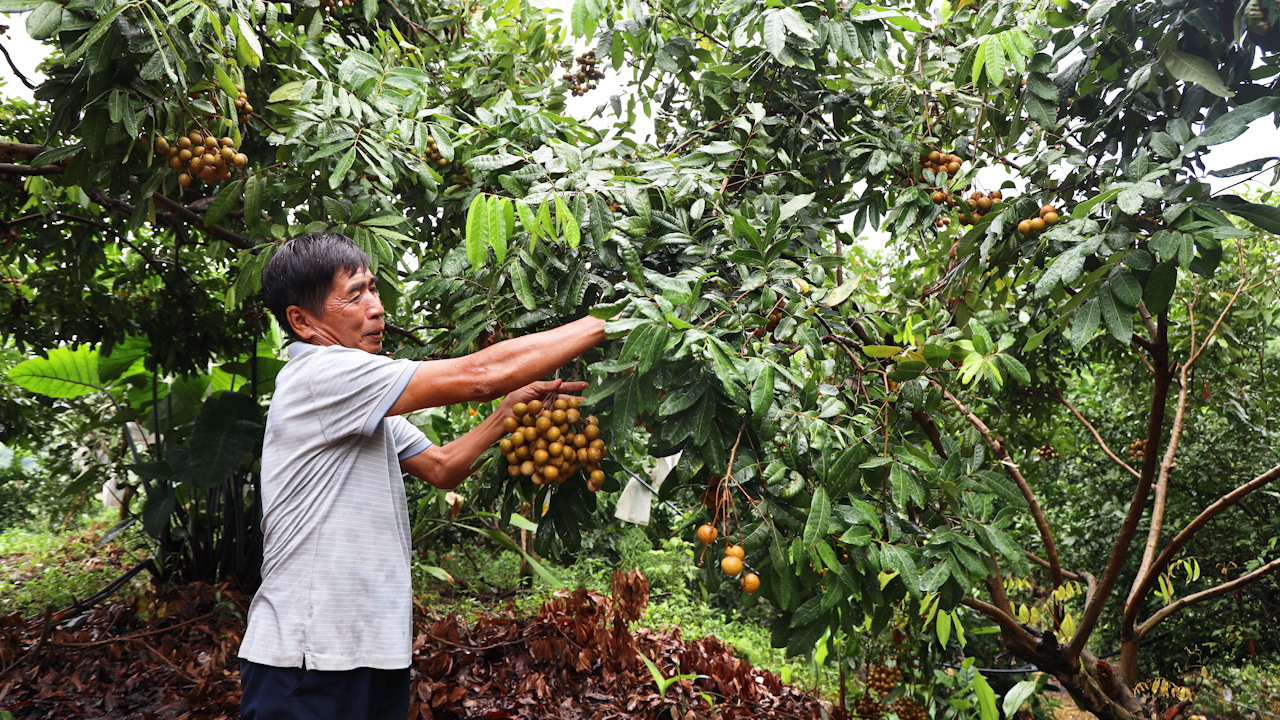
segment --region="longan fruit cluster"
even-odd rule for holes
[[[208,183],[223,182],[231,179],[233,168],[244,168],[248,163],[247,154],[237,151],[234,141],[229,137],[218,138],[212,135],[206,135],[199,131],[193,131],[188,135],[180,137],[172,144],[163,136],[155,138],[152,149],[158,154],[165,155],[170,168],[181,171],[178,177],[178,184],[183,187],[190,186],[194,180],[198,179]]]
[[[426,150],[421,158],[429,163],[434,164],[437,168],[442,168],[450,164],[450,160],[443,157],[439,150],[436,139],[432,136],[428,135],[426,138]],[[469,172],[466,177],[469,179]]]
[[[1018,233],[1025,237],[1030,237],[1041,233],[1058,223],[1059,219],[1056,209],[1053,205],[1045,205],[1040,210],[1037,216],[1023,220],[1017,225]]]
[[[571,93],[575,96],[580,96],[597,87],[596,81],[604,78],[606,73],[595,69],[597,62],[594,49],[576,57],[579,68],[576,72],[567,72],[563,74],[562,79],[570,84]],[[571,68],[571,63],[565,62],[566,69]]]
[[[320,8],[332,13],[342,9],[350,8],[354,6],[354,0],[320,0]]]
[[[941,153],[935,149],[927,152],[922,152],[918,165],[923,169],[929,169],[935,172],[946,172],[949,177],[954,177],[960,172],[963,161],[958,155]]]
[[[881,665],[873,665],[868,668],[866,684],[868,689],[876,691],[882,696],[892,692],[901,678],[901,671],[896,667],[889,667]]]
[[[1060,459],[1061,456],[1051,444],[1044,444],[1037,449],[1036,453],[1040,456],[1042,460],[1051,460]]]
[[[238,121],[242,124],[247,123],[250,119],[253,112],[254,108],[249,101],[244,87],[237,83],[235,86],[238,92],[238,96],[234,102],[234,106],[238,114]]]
[[[463,166],[461,173],[451,173],[447,176],[451,184],[465,187],[474,184],[467,167]]]
[[[760,589],[760,578],[755,572],[745,572],[745,550],[741,545],[727,544],[720,565],[722,571],[729,577],[739,577],[739,584],[741,589],[748,594],[753,594]],[[699,540],[709,545],[713,542],[718,534],[714,527],[708,525],[704,525],[699,528],[698,534]]]
[[[927,720],[927,713],[922,705],[912,698],[903,696],[894,703],[894,710],[901,720]]]
[[[756,338],[761,338],[768,333],[772,333],[779,323],[783,316],[782,310],[786,308],[786,302],[785,298],[779,298],[779,300],[767,315],[765,324],[756,328],[751,335]]]
[[[986,213],[990,211],[994,204],[1002,200],[1002,193],[997,190],[984,194],[978,191],[974,191],[967,200],[969,208],[969,213],[961,213],[959,217],[960,224],[971,225],[977,223]]]
[[[882,716],[884,710],[883,705],[876,700],[869,694],[864,694],[859,700],[856,706],[857,715],[868,720],[873,720]]]
[[[1145,438],[1139,438],[1130,443],[1128,447],[1128,453],[1131,458],[1140,458],[1144,455],[1147,442]]]
[[[598,465],[607,452],[595,415],[582,418],[577,400],[556,399],[549,407],[537,399],[529,403],[515,403],[512,415],[504,419],[503,427],[511,435],[500,440],[499,447],[508,464],[508,472],[511,477],[523,476],[531,478],[535,485],[566,482],[581,467],[588,473],[587,487],[593,492],[599,492],[605,481],[605,474]]]

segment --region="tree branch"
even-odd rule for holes
[[[47,146],[15,142],[0,141],[0,157],[4,158],[24,161],[29,162],[37,157],[44,152],[51,149]]]
[[[1141,475],[1138,480],[1130,506],[1114,543],[1111,554],[1095,595],[1087,604],[1076,633],[1072,638],[1065,657],[1068,663],[1076,663],[1100,617],[1107,600],[1118,578],[1140,521],[1143,515],[1157,465],[1156,452],[1145,452]],[[1167,317],[1161,313],[1151,352],[1155,375],[1148,421],[1146,447],[1153,449],[1158,447],[1164,421],[1168,390],[1172,379],[1168,366]]]
[[[62,174],[64,168],[59,165],[45,165],[37,167],[22,164],[0,163],[0,175],[11,176],[36,176]]]
[[[202,217],[179,203],[158,193],[151,196],[157,205],[196,228],[217,239],[223,240],[240,249],[251,249],[253,244],[250,240],[219,225],[206,225]]]
[[[1133,630],[1142,600],[1155,584],[1158,577],[1164,570],[1175,555],[1211,520],[1223,511],[1239,502],[1246,495],[1280,477],[1280,465],[1276,465],[1265,472],[1233,490],[1205,509],[1173,538],[1148,569],[1126,606],[1121,625],[1122,636],[1127,631]]]
[[[1012,616],[1002,611],[998,607],[980,600],[965,597],[961,600],[961,604],[985,616],[994,621],[1000,626],[1003,633],[1029,649],[1035,649],[1039,642]]]
[[[1136,478],[1140,478],[1140,473],[1129,465],[1115,453],[1111,450],[1095,428],[1063,395],[1060,389],[1055,389],[1057,396],[1056,401],[1063,405],[1089,430],[1096,442],[1110,459]]]
[[[1006,472],[1019,488],[1027,502],[1041,536],[1048,560],[1051,577],[1055,588],[1063,583],[1063,575],[1054,541],[1046,519],[1027,481],[1002,444],[993,434],[983,421],[967,408],[953,395],[939,384],[932,382],[949,401],[953,403],[970,424],[981,433],[994,453],[1000,460]]]
[[[410,331],[390,323],[384,323],[384,327],[388,331],[401,336],[407,339],[411,342],[420,347],[424,346],[426,344]]]
[[[1233,580],[1203,591],[1186,596],[1160,609],[1137,628],[1137,635],[1140,639],[1147,634],[1160,622],[1171,615],[1190,605],[1219,596],[1247,584],[1254,582],[1280,567],[1280,558],[1276,558],[1270,562],[1245,575]]]
[[[0,51],[4,56],[15,76],[30,90],[36,90],[38,86],[31,83],[21,72],[12,59],[7,49],[2,45],[0,45]]]

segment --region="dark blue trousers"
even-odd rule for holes
[[[409,706],[409,669],[389,670],[361,668],[345,671],[326,671],[268,666],[241,660],[241,716],[243,720],[406,720]]]

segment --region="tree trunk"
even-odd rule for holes
[[[1134,695],[1131,688],[1121,677],[1119,668],[1097,658],[1087,651],[1081,653],[1078,661],[1073,663],[1067,660],[1067,647],[1060,645],[1053,632],[1042,633],[1027,626],[1023,626],[1037,642],[1034,647],[1022,647],[1017,641],[1005,636],[1006,645],[1013,653],[1053,676],[1070,695],[1080,709],[1091,713],[1101,720],[1155,720],[1155,714]]]

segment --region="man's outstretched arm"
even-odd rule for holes
[[[512,391],[492,414],[466,434],[441,446],[432,446],[420,453],[400,462],[401,469],[441,489],[453,489],[474,471],[477,459],[484,451],[498,442],[505,433],[502,423],[504,418],[512,415],[512,406],[518,402],[527,402],[537,399],[548,402],[554,399],[559,392],[576,393],[586,388],[586,382],[565,382],[556,380],[534,382]]]
[[[553,329],[501,342],[475,353],[456,359],[422,361],[402,393],[386,414],[392,416],[427,408],[472,401],[488,401],[515,391],[549,374],[604,340],[604,320],[589,316]]]

